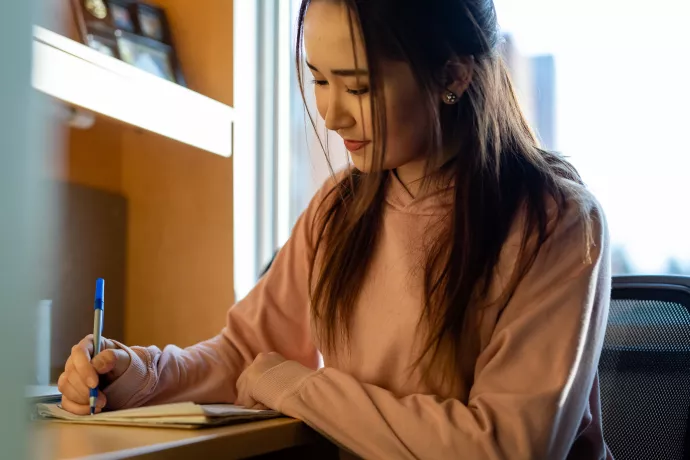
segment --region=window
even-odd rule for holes
[[[561,152],[574,164],[605,210],[610,230],[614,274],[639,273],[690,274],[690,214],[686,200],[690,195],[688,173],[690,150],[686,137],[690,99],[690,63],[685,57],[690,47],[690,37],[686,32],[690,17],[690,4],[685,0],[659,0],[655,3],[614,0],[495,0],[499,21],[507,39],[509,64],[525,113],[546,148]],[[329,173],[325,159],[302,105],[294,67],[295,24],[300,0],[285,2],[269,0],[259,3],[275,7],[278,39],[260,45],[265,48],[275,47],[275,60],[282,76],[276,94],[280,145],[274,149],[273,178],[273,220],[260,222],[262,227],[270,226],[273,235],[265,248],[282,246],[296,220]],[[347,162],[347,154],[338,139],[332,137],[328,147],[336,170]],[[310,112],[316,117],[320,136],[325,138],[325,129],[315,109],[311,87],[306,92]],[[254,265],[255,271],[267,256],[265,250]],[[258,85],[264,94],[271,88]]]
[[[254,285],[275,251],[285,243],[298,217],[306,207],[313,195],[329,175],[327,164],[305,112],[296,77],[294,47],[296,36],[296,21],[300,0],[234,0],[234,101],[236,117],[234,136],[234,256],[236,298],[243,298]],[[334,168],[338,169],[347,162],[347,153],[341,143],[334,140],[331,151]],[[306,91],[312,115],[318,119],[311,91]],[[323,123],[319,122],[319,133],[325,134]]]
[[[346,166],[348,162],[348,154],[342,142],[338,136],[327,131],[323,121],[319,116],[316,108],[312,86],[308,84],[311,74],[307,66],[302,67],[305,83],[305,96],[307,103],[307,109],[316,123],[316,133],[306,113],[296,76],[295,63],[296,25],[301,0],[290,0],[292,5],[291,18],[290,62],[292,66],[292,81],[290,87],[292,94],[290,113],[291,119],[291,132],[293,137],[291,154],[292,162],[292,168],[290,173],[291,193],[292,198],[290,204],[291,208],[289,224],[293,224],[308,204],[315,192],[319,189],[329,176],[330,172],[326,158],[319,142],[319,138],[328,143],[328,152],[332,167],[336,172]]]
[[[690,105],[690,64],[685,57],[690,47],[687,25],[690,18],[690,4],[684,0],[660,0],[655,3],[608,0],[588,0],[575,2],[564,0],[495,0],[500,23],[504,31],[510,35],[519,54],[532,61],[531,76],[522,75],[519,85],[521,94],[533,92],[527,99],[543,108],[537,128],[546,127],[544,138],[548,145],[569,157],[604,208],[610,228],[614,273],[690,274],[690,213],[686,201],[689,196],[688,173],[690,148],[687,138],[688,109]],[[546,103],[552,83],[555,89],[552,106]],[[548,63],[553,60],[553,79],[549,78]]]

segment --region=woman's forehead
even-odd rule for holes
[[[356,19],[352,17],[352,31],[350,24],[350,16],[345,3],[322,0],[316,0],[311,2],[304,19],[304,44],[306,57],[309,63],[315,66],[321,71],[334,68],[354,68],[356,54],[358,67],[366,67],[366,52]]]

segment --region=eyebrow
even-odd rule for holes
[[[356,68],[358,69],[333,69],[329,72],[334,75],[347,77],[350,76],[361,76],[368,75],[368,70],[364,69]],[[322,73],[318,69],[307,61],[306,63],[309,68],[317,72]]]

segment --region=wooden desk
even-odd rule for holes
[[[287,418],[276,419],[197,430],[83,425],[55,422],[36,422],[32,427],[30,453],[33,460],[65,460],[69,459],[108,460],[133,459],[141,460],[224,459],[245,458],[274,453],[263,458],[289,458],[290,453],[298,453],[291,458],[336,458],[337,452],[334,446],[300,421]]]

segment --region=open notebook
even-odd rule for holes
[[[189,402],[178,403],[150,406],[138,408],[105,412],[99,414],[82,416],[69,413],[56,404],[37,404],[36,409],[38,417],[46,419],[55,419],[68,422],[94,424],[186,428],[197,428],[278,417],[281,413],[270,410],[253,410],[229,404],[215,404],[201,405]]]

